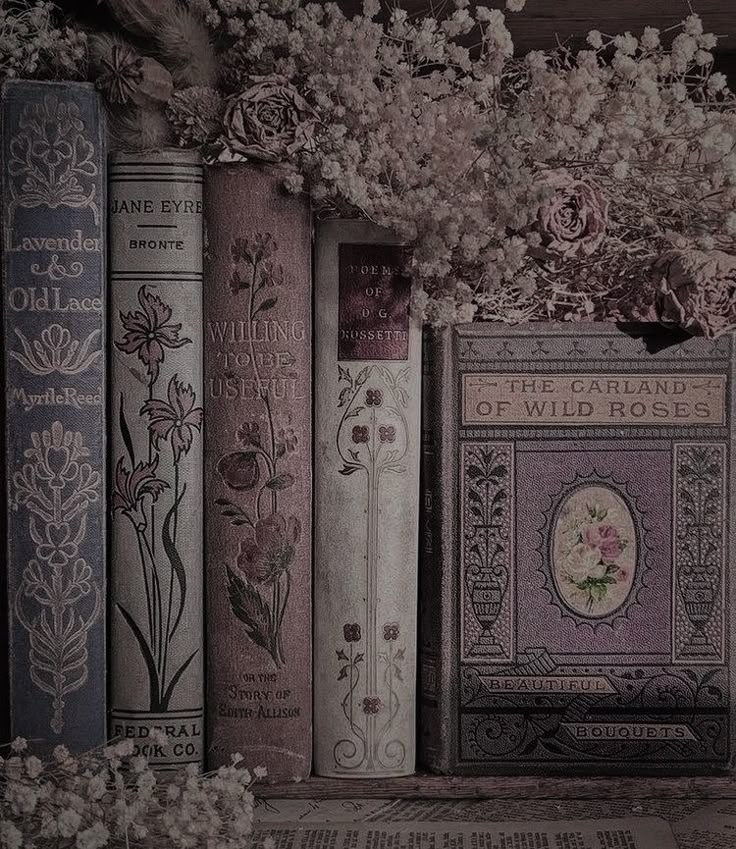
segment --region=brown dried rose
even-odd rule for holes
[[[660,288],[659,319],[665,323],[675,323],[692,334],[713,338],[736,328],[736,256],[719,250],[704,251],[696,250],[669,250],[659,259],[655,266],[660,275]]]
[[[285,161],[299,151],[309,147],[313,140],[316,123],[316,114],[312,108],[286,78],[278,75],[272,75],[267,77],[255,77],[256,83],[239,95],[230,99],[225,113],[223,142],[226,147],[221,158],[232,158],[243,157],[272,162]]]
[[[546,183],[555,193],[540,207],[536,228],[542,239],[542,247],[533,249],[531,253],[547,258],[559,257],[566,259],[589,256],[597,250],[605,237],[609,204],[598,185],[590,180],[576,178],[565,170],[551,171],[545,178]]]

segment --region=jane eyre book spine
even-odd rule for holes
[[[111,736],[131,738],[156,768],[167,770],[204,761],[203,534],[203,462],[202,303],[203,255],[202,165],[196,153],[167,150],[159,153],[117,153],[111,158],[109,189],[110,242],[112,495],[111,512]],[[157,727],[169,737],[165,745],[150,738]]]
[[[205,175],[205,221],[207,244],[205,267],[205,493],[208,637],[207,678],[208,708],[208,762],[211,768],[229,762],[231,753],[240,752],[251,762],[266,765],[270,781],[286,781],[309,776],[312,750],[311,633],[312,538],[311,515],[312,384],[311,379],[311,219],[308,199],[284,193],[282,171],[236,165],[207,167]]]
[[[6,399],[7,539],[11,735],[40,739],[47,748],[62,743],[75,751],[97,746],[106,739],[105,528],[105,312],[106,202],[105,131],[101,103],[93,87],[85,84],[9,81],[2,90],[2,142],[4,358]]]
[[[428,423],[435,464],[431,480],[432,555],[422,565],[430,573],[424,600],[424,674],[420,725],[427,767],[458,774],[543,773],[681,774],[726,772],[733,763],[736,693],[733,670],[734,586],[727,571],[734,540],[734,337],[673,339],[656,325],[567,324],[539,323],[511,328],[483,322],[445,329],[432,341],[429,370],[433,401]]]
[[[415,711],[421,335],[419,322],[410,312],[411,281],[406,272],[409,252],[384,230],[366,222],[337,220],[320,224],[316,244],[315,537],[315,771],[325,776],[370,777],[411,774],[415,766]]]

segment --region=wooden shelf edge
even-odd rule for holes
[[[512,799],[516,800],[533,799],[616,799],[621,800],[676,799],[717,799],[736,798],[736,776],[720,777],[518,777],[461,777],[418,774],[410,777],[389,779],[334,779],[313,777],[305,781],[287,784],[257,785],[252,789],[258,798],[303,799]]]

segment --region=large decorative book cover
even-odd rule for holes
[[[5,411],[5,455],[7,467],[7,543],[11,734],[39,740],[42,747],[64,744],[76,751],[96,746],[106,739],[105,630],[105,300],[106,214],[104,116],[95,88],[87,84],[10,81],[2,89],[2,188]]]
[[[270,782],[306,778],[311,770],[312,732],[311,649],[312,606],[312,454],[312,329],[311,213],[308,198],[285,193],[281,169],[240,165],[207,167],[205,171],[205,215],[206,241],[204,317],[205,339],[205,501],[207,584],[207,625],[208,763],[212,767],[230,763],[230,754],[240,751],[250,763],[266,765]]]
[[[409,774],[415,769],[417,554],[420,432],[421,322],[410,310],[411,280],[407,273],[409,253],[390,233],[363,221],[335,220],[320,224],[316,237],[315,497],[315,770],[319,775],[365,778]]]
[[[203,218],[202,202],[203,168],[197,153],[166,150],[158,153],[116,153],[111,157],[109,171],[111,375],[111,653],[111,736],[130,738],[156,769],[171,770],[186,764],[204,763],[203,531],[203,383],[202,354]],[[150,739],[156,727],[167,733],[166,745]]]
[[[692,338],[665,346],[653,324],[619,328],[611,324],[537,324],[513,329],[480,323],[439,331],[429,342],[426,500],[433,530],[430,551],[425,551],[421,731],[425,761],[435,770],[460,773],[563,771],[665,773],[724,771],[733,760],[734,688],[732,665],[734,583],[729,573],[729,552],[733,552],[734,338]]]

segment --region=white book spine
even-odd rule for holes
[[[420,434],[421,321],[410,312],[411,280],[406,274],[408,250],[382,228],[360,221],[326,221],[319,226],[316,243],[315,488],[315,772],[325,776],[382,777],[412,774],[415,762],[417,570]]]
[[[111,438],[112,490],[111,517],[111,736],[133,738],[139,752],[158,770],[173,770],[185,764],[201,765],[204,759],[202,373],[202,279],[203,275],[202,164],[196,153],[166,150],[160,153],[115,153],[110,162]],[[160,729],[169,737],[166,745],[154,739],[153,730]]]

